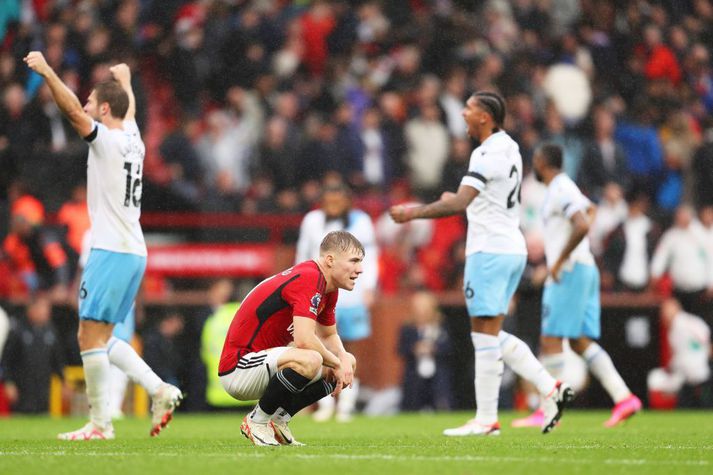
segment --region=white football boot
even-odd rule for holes
[[[79,429],[71,432],[62,433],[58,434],[58,439],[62,440],[75,441],[102,440],[111,440],[115,438],[113,427],[111,423],[106,427],[102,428],[90,421],[86,425]]]
[[[279,446],[280,444],[275,437],[275,432],[270,421],[266,423],[259,423],[252,421],[248,415],[246,415],[243,420],[240,427],[241,433],[252,442],[255,446]]]
[[[485,425],[478,423],[475,419],[471,419],[462,426],[455,428],[445,429],[442,433],[446,436],[454,437],[471,436],[496,436],[500,435],[500,426],[499,422],[489,425]]]
[[[295,439],[287,423],[280,421],[272,420],[268,423],[271,425],[274,432],[275,439],[282,445],[302,446],[306,445]]]
[[[172,419],[175,409],[180,405],[183,395],[180,389],[168,383],[163,383],[153,396],[151,409],[152,415],[152,426],[150,434],[153,437],[158,435],[169,423]]]

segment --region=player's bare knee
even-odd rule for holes
[[[323,358],[318,352],[314,351],[308,351],[305,356],[304,367],[305,365],[305,371],[309,374],[305,374],[304,376],[312,378],[319,372],[320,372],[323,364]]]
[[[582,338],[574,339],[570,340],[570,345],[573,351],[580,355],[584,353],[589,345],[590,345],[592,341],[585,337],[580,337]]]

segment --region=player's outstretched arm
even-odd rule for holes
[[[129,105],[124,120],[131,121],[135,120],[136,106],[135,98],[131,84],[131,75],[130,68],[124,62],[111,67],[110,70],[115,80],[119,82],[128,95],[129,101]]]
[[[416,206],[398,205],[391,207],[389,212],[393,220],[398,223],[406,222],[415,219],[428,219],[437,218],[455,215],[463,212],[467,207],[479,194],[478,190],[469,186],[461,185],[456,193],[445,192],[438,201],[425,205]]]
[[[81,137],[87,137],[92,132],[94,125],[92,118],[84,111],[80,102],[76,95],[64,84],[51,67],[47,63],[42,53],[37,51],[32,51],[23,59],[29,68],[42,76],[47,83],[58,107],[67,118],[72,126]]]

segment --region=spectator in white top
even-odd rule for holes
[[[651,267],[652,279],[655,281],[661,278],[665,272],[669,273],[672,280],[675,297],[680,301],[683,308],[690,313],[701,315],[704,305],[704,294],[713,287],[713,256],[709,255],[707,251],[709,246],[705,241],[705,237],[699,224],[695,222],[693,209],[689,206],[683,205],[676,210],[673,226],[664,233],[653,257]]]
[[[431,198],[439,185],[443,167],[448,157],[450,147],[448,130],[440,121],[439,116],[440,112],[437,104],[422,104],[419,116],[409,121],[405,127],[405,135],[408,146],[408,166],[410,170],[410,180],[417,194],[425,198]]]
[[[606,238],[602,260],[602,287],[607,290],[613,289],[617,290],[642,291],[646,289],[650,280],[649,269],[650,258],[653,253],[656,241],[660,234],[656,225],[647,215],[650,203],[648,195],[643,192],[637,192],[628,197],[628,213],[625,220],[614,230]]]
[[[350,232],[364,245],[365,255],[363,263],[363,273],[352,292],[340,292],[336,306],[337,329],[347,351],[352,351],[358,342],[368,337],[371,333],[370,310],[373,304],[378,275],[378,251],[376,244],[374,227],[370,217],[363,211],[352,208],[351,190],[347,185],[341,182],[325,184],[323,191],[321,208],[307,213],[301,224],[296,253],[296,263],[318,258],[320,244],[325,235],[336,230],[345,230]],[[351,388],[341,391],[336,409],[336,419],[340,422],[348,422],[352,417],[358,395],[358,379],[354,378]],[[319,408],[314,416],[316,420],[325,421],[332,417],[335,411],[334,398],[327,396],[319,402]]]

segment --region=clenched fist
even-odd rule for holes
[[[28,67],[42,76],[47,76],[52,70],[46,61],[42,53],[38,51],[31,51],[23,60],[28,66]]]

